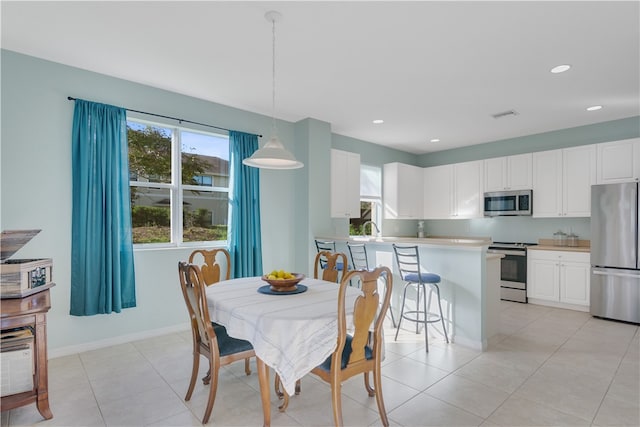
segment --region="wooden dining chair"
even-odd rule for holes
[[[201,271],[197,265],[181,262],[178,266],[181,287],[190,318],[193,341],[193,359],[191,379],[185,398],[186,402],[190,400],[194,389],[199,369],[200,356],[206,357],[209,362],[209,372],[203,380],[204,385],[209,385],[209,395],[202,423],[206,424],[209,420],[216,396],[219,370],[221,366],[227,365],[238,360],[246,359],[256,356],[252,346],[248,341],[233,338],[228,335],[225,328],[220,325],[211,322],[205,291],[206,287]]]
[[[338,335],[336,351],[311,372],[331,385],[333,415],[335,426],[343,426],[341,398],[341,386],[343,381],[358,374],[364,374],[365,387],[370,397],[375,396],[382,424],[387,427],[389,424],[384,405],[382,390],[381,363],[383,352],[383,324],[390,302],[392,287],[392,273],[388,267],[379,267],[371,271],[358,270],[349,272],[341,279],[338,298]],[[353,304],[353,325],[347,325],[346,297],[348,289],[358,289],[361,293]],[[384,291],[379,293],[378,278],[384,278]],[[360,280],[360,286],[356,288],[348,286],[351,280]],[[369,373],[373,374],[374,388],[369,384]],[[353,334],[347,333],[348,328]]]
[[[315,256],[314,273],[314,278],[339,283],[342,275],[343,278],[345,274],[344,266],[348,266],[346,254],[339,252],[321,251]]]
[[[218,282],[221,280],[229,280],[231,272],[231,262],[229,252],[224,248],[210,249],[212,250],[198,249],[193,251],[189,257],[189,263],[199,265],[204,282],[208,286]]]
[[[229,280],[231,275],[231,261],[229,252],[224,248],[216,248],[211,250],[201,249],[194,250],[189,257],[189,263],[198,265],[200,269],[204,283],[209,286],[223,280]],[[245,359],[245,371],[246,375],[251,375],[250,358]],[[216,327],[225,328],[221,325],[216,324]]]
[[[321,251],[315,256],[314,274],[314,278],[339,283],[340,275],[345,276],[341,266],[347,266],[347,256],[343,253],[328,251]],[[288,406],[289,398],[284,390],[281,389],[280,379],[276,375],[274,382],[274,388],[276,395],[284,401],[279,407],[280,412],[284,412]],[[299,395],[301,391],[301,383],[298,379],[295,385],[295,394]]]

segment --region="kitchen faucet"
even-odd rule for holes
[[[370,223],[371,224],[375,227],[376,231],[376,237],[380,237],[380,230],[376,223],[374,221],[368,220],[362,224],[362,236],[365,237],[365,233],[366,225]]]

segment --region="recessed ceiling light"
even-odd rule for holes
[[[430,142],[435,142],[433,143],[438,142],[441,140],[437,138],[433,138],[435,139],[431,139]]]
[[[378,119],[374,120],[371,122],[374,124],[380,124],[384,123],[384,120]]]
[[[550,70],[551,73],[561,73],[566,71],[570,69],[571,67],[571,65],[564,64],[566,65],[559,65],[555,67]]]
[[[599,110],[603,108],[601,105],[597,105],[589,107],[585,110],[590,111],[594,111]]]

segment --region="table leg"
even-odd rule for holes
[[[271,409],[270,402],[270,392],[269,371],[269,367],[258,357],[256,357],[258,374],[259,379],[261,399],[263,408],[263,414],[264,418],[263,425],[266,427],[270,427],[270,413]]]

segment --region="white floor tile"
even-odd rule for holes
[[[615,399],[606,396],[593,422],[594,425],[599,426],[626,426],[635,427],[640,426],[640,403],[637,401],[632,403]]]
[[[423,391],[441,379],[448,375],[447,371],[434,367],[410,358],[404,358],[385,365],[382,369],[382,374],[396,381],[404,384],[418,391]]]
[[[434,385],[428,388],[425,393],[431,396],[455,406],[483,418],[487,418],[494,411],[509,397],[509,393],[464,378],[456,375],[449,375]]]
[[[481,353],[455,344],[447,344],[436,328],[429,327],[429,353],[425,353],[424,334],[402,329],[394,342],[395,328],[385,329],[386,357],[383,363],[383,394],[390,424],[394,426],[609,426],[640,425],[640,330],[638,326],[592,318],[588,313],[500,301],[501,332],[486,351]],[[201,381],[208,369],[208,362],[202,357],[193,398],[188,402],[183,401],[191,374],[192,355],[190,330],[49,360],[49,391],[53,420],[43,420],[34,404],[2,412],[1,426],[146,426],[200,426],[209,390]],[[222,368],[210,426],[236,426],[261,425],[263,416],[255,360],[251,360],[252,374],[245,376],[243,360]],[[286,413],[278,412],[279,400],[271,390],[272,426],[324,426],[333,424],[329,385],[312,375],[302,378],[302,394],[292,397]],[[344,383],[342,391],[345,425],[364,426],[381,426],[375,399],[367,396],[361,375]]]
[[[511,396],[487,419],[488,425],[507,426],[520,426],[524,427],[539,426],[590,426],[589,422],[583,419],[562,412],[535,402],[515,396]]]
[[[478,426],[483,422],[483,418],[477,416],[426,394],[423,393],[418,395],[413,399],[390,412],[390,417],[403,426]]]

